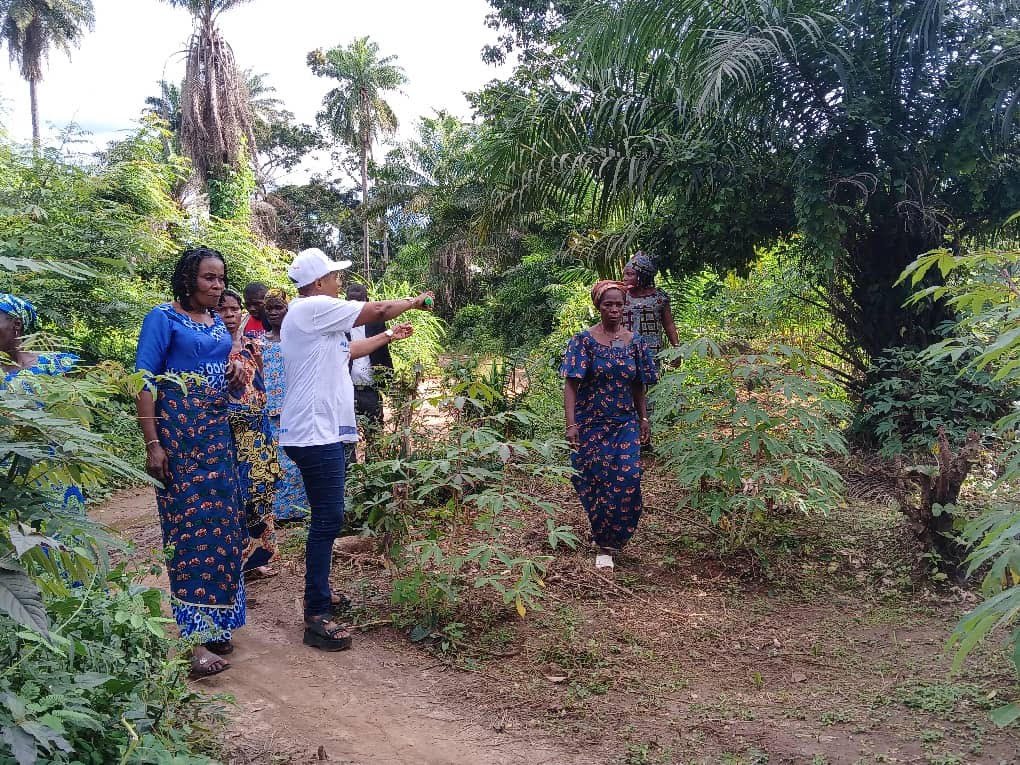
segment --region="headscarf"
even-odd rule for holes
[[[652,258],[639,250],[630,260],[626,265],[635,271],[638,278],[638,287],[649,287],[653,285],[655,276],[658,270],[657,266]]]
[[[597,309],[605,293],[610,290],[615,289],[620,290],[625,296],[627,293],[626,287],[622,282],[614,280],[600,280],[591,288],[591,300]]]
[[[266,291],[264,298],[267,302],[270,298],[282,301],[284,305],[289,305],[289,300],[285,290],[278,288],[271,288]]]
[[[28,301],[9,293],[0,293],[0,312],[3,312],[21,321],[24,331],[29,331],[35,327],[38,317],[35,307]]]

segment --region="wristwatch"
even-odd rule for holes
[[[392,339],[394,335],[394,333],[392,329],[385,329],[385,334],[387,337]]]

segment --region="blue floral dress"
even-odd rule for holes
[[[228,391],[225,378],[226,365],[233,345],[230,333],[217,315],[212,325],[202,325],[166,304],[155,307],[145,318],[139,338],[136,367],[151,374],[147,384],[154,391],[157,434],[169,460],[169,479],[165,487],[156,490],[170,583],[171,606],[183,638],[194,636],[198,642],[229,640],[233,630],[245,624],[245,593],[242,574],[242,554],[248,538],[238,478],[234,445],[228,418]],[[194,373],[198,378],[186,380],[186,393],[177,382],[154,379],[157,375]]]
[[[575,407],[575,421],[579,430],[580,447],[571,457],[575,472],[572,481],[581,503],[589,518],[595,543],[602,548],[617,550],[627,543],[635,531],[642,511],[640,447],[640,428],[632,390],[634,384],[652,385],[657,379],[656,367],[647,343],[639,334],[626,346],[611,347],[600,344],[586,329],[569,342],[561,369],[562,377],[580,380]]]
[[[266,412],[268,416],[273,439],[277,446],[277,457],[282,475],[278,478],[274,496],[273,513],[276,520],[287,521],[300,520],[306,517],[309,511],[309,506],[300,472],[297,466],[286,454],[283,448],[278,446],[278,439],[280,427],[280,415],[284,399],[285,383],[283,360],[280,342],[267,339],[264,335],[261,339],[262,347],[263,373],[267,399]]]
[[[32,378],[36,376],[57,376],[72,372],[80,359],[75,354],[67,353],[38,354],[36,362],[30,367],[4,373],[3,387],[17,388],[25,394],[34,395],[37,391]],[[80,487],[72,483],[65,483],[55,479],[48,474],[40,479],[40,484],[44,486],[53,497],[53,503],[56,508],[82,515],[86,514],[86,500]]]

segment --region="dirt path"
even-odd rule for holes
[[[299,621],[302,574],[292,566],[285,566],[279,578],[250,585],[247,627],[237,632],[231,670],[201,683],[203,691],[233,695],[238,706],[227,711],[232,721],[229,732],[233,763],[329,762],[374,765],[519,765],[594,763],[591,759],[524,731],[500,731],[501,725],[476,707],[451,701],[443,672],[424,654],[393,650],[384,644],[393,637],[381,632],[358,635],[353,650],[332,655],[302,646]],[[119,493],[92,514],[136,543],[138,555],[159,551],[161,540],[152,490],[131,490]]]

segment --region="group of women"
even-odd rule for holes
[[[170,280],[174,300],[155,307],[145,316],[138,343],[136,367],[147,375],[136,406],[145,441],[147,470],[159,483],[156,493],[167,559],[172,610],[183,637],[192,640],[192,671],[199,676],[215,674],[229,667],[232,632],[245,623],[245,580],[271,574],[276,551],[275,523],[304,517],[308,504],[299,470],[277,445],[284,388],[280,330],[289,305],[283,290],[269,290],[265,296],[260,337],[246,335],[241,296],[228,288],[225,259],[217,250],[201,247],[184,251]],[[642,509],[640,447],[649,440],[649,409],[645,393],[659,376],[655,358],[664,334],[673,346],[678,341],[666,294],[654,286],[655,265],[640,253],[627,264],[622,281],[599,281],[590,292],[601,321],[571,339],[562,365],[567,437],[573,449],[574,485],[591,524],[598,568],[613,568],[613,556],[634,534]],[[37,325],[35,307],[17,296],[0,293],[0,356],[4,386],[20,385],[31,391],[32,376],[61,374],[74,368],[77,357],[65,353],[47,354],[25,351],[20,340]],[[74,487],[60,487],[60,502],[84,509],[84,500]]]
[[[198,676],[215,674],[229,667],[232,631],[245,624],[245,580],[275,575],[271,565],[277,554],[275,523],[302,518],[307,507],[299,474],[278,446],[279,411],[283,393],[282,359],[279,352],[279,331],[288,306],[283,291],[269,290],[261,318],[266,331],[252,336],[241,331],[247,320],[240,295],[227,287],[225,258],[214,249],[196,248],[185,251],[178,262],[171,283],[174,301],[157,306],[145,317],[138,342],[136,368],[146,373],[146,386],[138,398],[138,414],[146,445],[148,472],[161,483],[156,492],[167,558],[172,610],[183,637],[193,639],[192,670]]]

